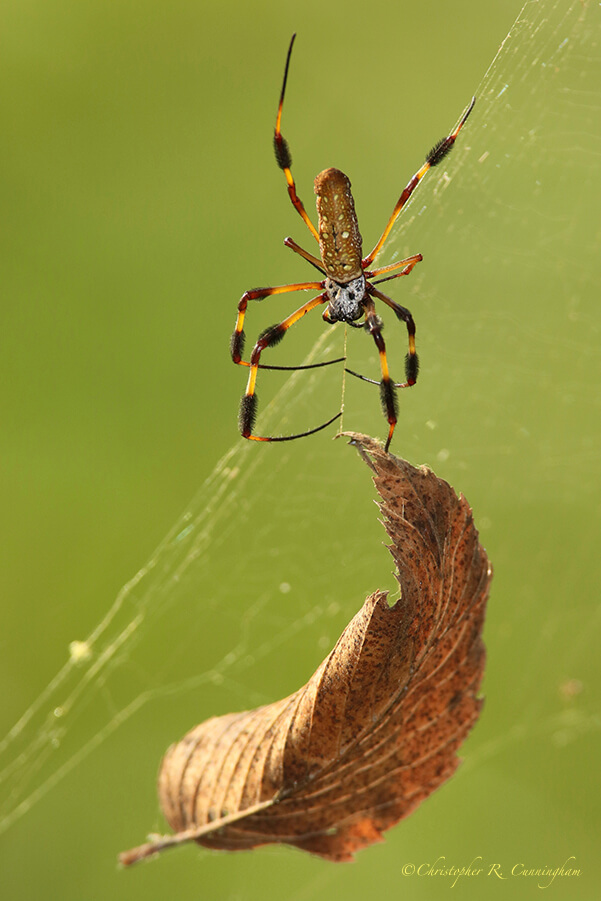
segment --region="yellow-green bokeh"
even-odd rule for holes
[[[116,870],[116,853],[163,828],[153,785],[161,753],[200,718],[277,699],[306,680],[370,591],[394,585],[367,471],[350,449],[323,434],[289,446],[245,445],[232,460],[243,469],[222,507],[200,518],[213,529],[200,565],[191,567],[156,615],[152,590],[139,596],[146,619],[86,707],[86,691],[58,752],[70,761],[123,707],[147,692],[151,699],[14,823],[0,844],[0,882],[11,899],[201,898],[355,899],[367,894],[434,899],[450,888],[447,879],[403,877],[402,867],[438,858],[464,866],[480,854],[486,865],[558,866],[573,854],[583,875],[553,884],[555,898],[592,898],[600,877],[593,851],[598,833],[599,583],[599,209],[601,177],[598,155],[599,6],[532,2],[485,81],[472,117],[446,168],[451,178],[424,183],[386,257],[421,250],[425,262],[389,290],[415,313],[422,367],[419,385],[400,399],[401,415],[393,450],[416,463],[426,462],[467,496],[496,570],[485,635],[488,651],[485,714],[464,750],[465,765],[451,782],[351,866],[336,867],[282,847],[227,857],[185,848],[129,873]],[[141,568],[237,437],[236,416],[245,373],[230,364],[227,349],[238,297],[249,287],[313,278],[311,268],[281,246],[286,234],[313,249],[272,158],[271,135],[286,48],[292,31],[298,32],[284,121],[300,193],[312,212],[312,178],[330,164],[349,172],[366,245],[375,241],[400,191],[431,145],[450,128],[476,90],[520,10],[519,3],[307,3],[130,3],[4,3],[0,15],[2,274],[0,482],[3,515],[0,620],[3,736],[64,665],[71,640],[84,639],[105,616],[121,586]],[[290,390],[270,414],[290,432],[328,418],[339,403],[341,374],[332,366]],[[345,427],[385,436],[377,390],[358,383],[345,386]],[[528,897],[538,891],[532,879],[462,881],[464,897]],[[324,330],[317,313],[294,329],[277,352],[280,363],[299,362]],[[348,350],[356,369],[377,375],[376,354],[365,333],[351,333]],[[294,301],[278,298],[249,313],[248,335],[286,314]],[[395,374],[401,378],[406,337],[388,320],[385,333]],[[264,372],[259,389],[263,411],[285,379]],[[139,599],[134,591],[124,618],[134,620]],[[189,507],[200,515],[211,486]],[[165,698],[156,693],[167,682],[182,688]],[[184,686],[193,675],[208,677],[193,690]]]

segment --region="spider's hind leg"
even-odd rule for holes
[[[310,219],[301,200],[297,195],[295,182],[291,172],[292,159],[288,143],[281,133],[281,120],[291,54],[296,34],[293,34],[287,54],[283,81],[274,131],[274,148],[277,164],[284,173],[287,183],[289,197],[293,205],[315,238],[319,243],[319,234]]]

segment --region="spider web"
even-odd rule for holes
[[[522,714],[499,740],[496,726],[483,727],[483,741],[469,759],[471,769],[542,734],[559,746],[586,739],[600,729],[591,690],[580,704],[581,689],[596,672],[594,648],[599,636],[600,607],[587,605],[598,583],[589,565],[595,546],[590,523],[598,504],[598,483],[583,477],[599,461],[598,322],[595,307],[600,281],[599,236],[601,32],[599,7],[585,2],[527,2],[477,90],[477,107],[448,164],[421,185],[395,230],[382,265],[416,251],[432,230],[437,233],[437,260],[411,275],[408,306],[419,304],[420,352],[428,362],[428,380],[401,402],[401,420],[392,450],[418,462],[427,462],[470,498],[497,572],[493,593],[489,699],[495,696],[495,658],[521,659],[524,669],[509,686]],[[395,587],[370,499],[369,480],[352,454],[318,436],[296,444],[265,447],[240,441],[225,455],[146,565],[124,588],[90,636],[71,645],[66,663],[0,743],[0,833],[9,829],[104,742],[146,707],[165,717],[160,750],[205,716],[272,700],[300,686],[370,590]],[[258,432],[277,435],[328,417],[344,397],[344,426],[384,436],[376,389],[335,378],[330,368],[291,375],[259,418]],[[326,329],[304,363],[340,355],[342,331]],[[374,374],[375,351],[349,335],[363,371]],[[547,674],[548,657],[555,659],[557,678],[543,699],[529,689]],[[172,699],[191,707],[189,720],[168,725]],[[516,563],[512,529],[528,542],[529,554]],[[513,712],[497,697],[499,717],[513,722]],[[461,397],[468,398],[469,409],[458,418]],[[151,772],[159,762],[154,750],[148,750]],[[283,674],[282,655],[295,661]],[[444,298],[436,285],[452,286]]]

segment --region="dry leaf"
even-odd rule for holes
[[[193,840],[209,848],[232,850],[247,849],[270,842],[284,842],[334,861],[349,861],[357,850],[381,839],[381,833],[407,815],[454,773],[459,761],[456,752],[478,718],[482,701],[477,697],[486,657],[481,635],[491,575],[488,559],[479,542],[468,503],[428,468],[416,468],[386,452],[372,438],[347,433],[373,471],[402,597],[390,607],[385,592],[375,592],[345,629],[336,646],[304,687],[284,700],[251,711],[226,715],[203,722],[166,753],[159,775],[159,796],[165,816],[176,835],[160,837],[120,857],[126,866],[165,847]]]

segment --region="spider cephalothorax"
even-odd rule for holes
[[[341,321],[351,324],[363,316],[365,302],[367,298],[365,277],[362,275],[343,285],[329,278],[325,279],[325,289],[329,302],[328,306],[323,314],[323,319],[330,323]]]

